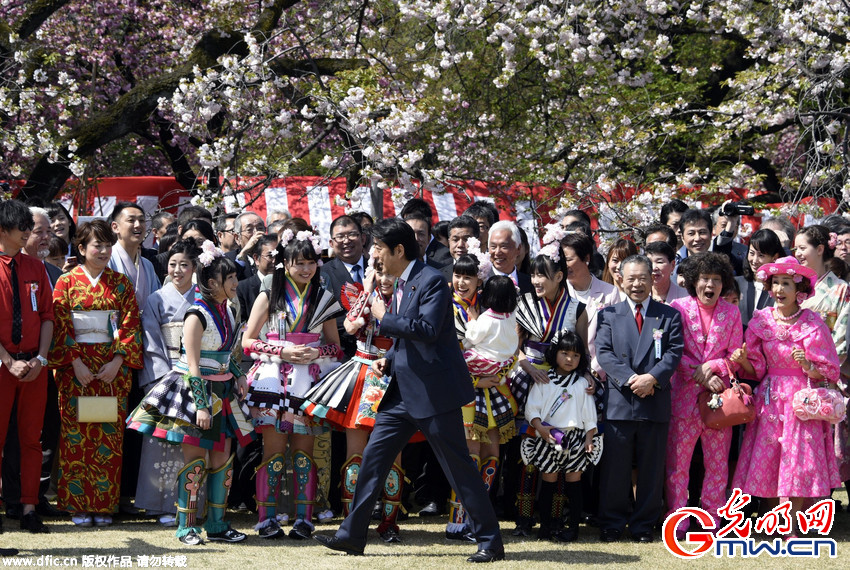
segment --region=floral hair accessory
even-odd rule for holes
[[[374,245],[370,247],[367,258],[367,270],[374,270],[375,260],[374,256],[375,254],[375,249]]]
[[[202,245],[202,252],[199,256],[198,261],[205,267],[209,267],[216,257],[221,257],[225,254],[218,248],[217,248],[213,242],[209,240],[205,240]]]
[[[492,265],[489,253],[480,251],[480,240],[470,236],[467,240],[467,254],[475,257],[478,261],[478,279],[485,280],[490,275]]]
[[[321,242],[321,236],[309,230],[303,230],[295,234],[291,229],[287,228],[281,234],[280,246],[283,248],[287,247],[293,240],[298,241],[310,241],[314,251],[317,255],[321,255],[322,251]]]
[[[538,252],[538,256],[542,255],[551,259],[553,262],[558,263],[561,255],[560,248],[560,242],[568,233],[557,223],[550,223],[544,227],[545,231],[544,235],[542,239],[543,246]]]
[[[829,232],[829,240],[828,245],[831,249],[835,249],[837,247],[838,241],[838,237],[837,233],[833,232]]]

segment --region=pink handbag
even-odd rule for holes
[[[825,388],[812,388],[811,380],[807,377],[808,387],[800,390],[794,394],[792,404],[795,415],[800,421],[817,420],[827,421],[834,424],[841,422],[846,417],[846,407],[843,395],[837,390]]]

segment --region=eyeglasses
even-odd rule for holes
[[[254,226],[247,226],[241,229],[241,233],[246,234],[252,234],[257,232],[261,232],[265,231],[265,226],[261,224]]]
[[[354,232],[350,232],[342,234],[338,234],[330,239],[339,244],[345,243],[347,241],[352,241],[357,239],[361,236],[361,232],[352,231]]]
[[[274,260],[275,258],[275,253],[273,252],[268,252],[263,254],[262,254],[258,257],[264,258],[270,260]]]

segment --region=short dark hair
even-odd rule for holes
[[[488,220],[488,225],[491,226],[499,219],[498,210],[489,201],[483,200],[479,200],[472,203],[463,213],[463,215],[471,216],[474,219],[483,218]]]
[[[472,234],[477,239],[480,235],[480,228],[477,221],[473,217],[463,214],[454,218],[449,222],[448,233],[450,234],[453,229],[464,228],[471,230]]]
[[[203,219],[198,219],[196,218],[183,225],[180,236],[182,237],[188,230],[196,230],[204,236],[208,240],[218,245],[218,240],[211,224],[207,221]]]
[[[353,216],[349,215],[340,215],[332,221],[328,232],[332,235],[334,230],[337,226],[355,226],[358,232],[362,232],[362,228],[359,222]]]
[[[712,230],[713,224],[711,216],[707,211],[699,209],[689,209],[683,213],[679,223],[679,229],[683,232],[686,225],[695,225],[700,223],[704,223],[709,232]]]
[[[427,225],[429,233],[431,229],[431,218],[425,216],[418,212],[414,211],[402,217],[402,219],[406,222],[410,220],[420,221],[425,223]]]
[[[375,240],[380,240],[393,251],[399,245],[403,246],[405,259],[411,261],[417,259],[419,255],[419,248],[414,231],[407,223],[398,218],[389,218],[379,221],[372,227],[372,235]]]
[[[785,251],[777,234],[771,229],[761,228],[753,233],[749,241],[748,252],[751,247],[760,254],[782,257],[785,255]],[[743,264],[742,271],[745,280],[752,281],[756,279],[749,262],[746,259]]]
[[[554,339],[546,349],[545,356],[546,362],[554,368],[557,368],[557,354],[561,351],[567,351],[574,352],[580,355],[579,363],[575,371],[579,375],[583,375],[588,370],[589,362],[589,358],[584,343],[579,335],[574,331],[564,329],[555,335]]]
[[[54,235],[51,238],[49,246],[49,257],[55,257],[60,255],[67,256],[69,247],[68,243],[62,237]]]
[[[701,275],[720,275],[722,280],[722,288],[721,295],[725,294],[732,286],[732,281],[734,281],[734,271],[728,258],[726,255],[712,252],[704,252],[687,257],[691,261],[683,267],[680,271],[684,278],[685,283],[685,287],[691,297],[697,296],[696,289],[696,283]]]
[[[448,231],[450,222],[446,220],[443,220],[436,223],[432,228],[432,234],[435,238],[440,237],[444,239],[448,239]]]
[[[592,227],[591,219],[587,213],[581,210],[577,209],[571,209],[564,213],[562,219],[569,217],[574,217],[578,218],[589,227]]]
[[[262,253],[263,246],[270,245],[274,249],[279,242],[277,234],[273,233],[264,234],[257,242],[250,252],[250,257],[258,256]]]
[[[213,216],[207,209],[200,206],[192,205],[187,205],[179,213],[177,217],[177,223],[179,227],[183,227],[190,221],[196,219],[202,219],[207,220],[211,225],[213,222]]]
[[[484,309],[489,309],[499,313],[511,313],[516,309],[517,303],[517,294],[516,287],[511,278],[503,275],[492,276],[486,281],[479,297],[479,304]]]
[[[655,254],[664,255],[670,262],[675,261],[676,255],[675,250],[665,241],[660,242],[653,242],[645,246],[644,251],[646,255]]]
[[[355,220],[362,228],[364,220],[368,220],[371,226],[374,224],[374,219],[371,215],[366,212],[360,211],[356,211],[358,212],[353,212],[349,214],[351,218]]]
[[[659,224],[653,224],[649,226],[643,231],[644,241],[651,235],[655,233],[665,233],[665,242],[675,251],[678,241],[675,230],[665,224],[661,223]]]
[[[179,238],[177,231],[178,226],[176,222],[172,222],[167,228],[165,233],[158,242],[158,252],[161,253],[168,251],[170,248]]]
[[[0,202],[0,229],[7,231],[18,230],[22,232],[31,231],[35,226],[34,218],[29,207],[19,200],[12,199]],[[17,252],[8,252],[12,254]]]
[[[689,208],[687,204],[681,200],[677,199],[674,199],[662,205],[660,212],[660,223],[666,225],[671,213],[679,213],[684,214]]]
[[[576,254],[584,263],[589,264],[591,261],[593,253],[593,243],[589,236],[582,233],[573,232],[575,233],[568,233],[560,242],[560,247],[562,251],[566,247],[572,248]]]
[[[431,207],[424,199],[418,198],[412,198],[405,203],[398,216],[406,220],[410,214],[415,214],[427,218],[429,227],[431,226],[431,221],[433,218],[433,211]]]
[[[101,219],[97,219],[81,224],[75,237],[73,249],[81,264],[86,261],[84,253],[80,253],[80,245],[84,250],[89,242],[95,239],[99,241],[113,245],[117,242],[117,235],[113,231],[109,222]]]
[[[151,225],[152,229],[157,230],[161,228],[166,225],[166,222],[170,223],[174,220],[175,216],[169,212],[163,210],[156,213],[151,219]]]
[[[146,214],[143,208],[139,204],[132,202],[125,201],[121,201],[116,203],[111,214],[110,219],[111,222],[114,222],[118,220],[122,212],[126,209],[132,208],[138,210],[144,215]]]
[[[218,217],[216,223],[216,232],[225,232],[227,228],[227,220],[235,220],[239,215],[235,213],[228,213]]]

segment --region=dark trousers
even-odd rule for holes
[[[638,421],[609,420],[606,424],[605,435],[605,448],[601,461],[600,498],[599,517],[601,529],[623,531],[627,523],[632,534],[651,532],[662,513],[664,467],[669,423]],[[633,457],[637,470],[637,483],[632,510],[632,473]]]
[[[41,442],[42,456],[40,482],[38,492],[38,502],[46,502],[45,493],[49,490],[59,437],[60,421],[58,403],[58,393],[52,372],[48,370],[46,389],[46,402],[41,433]],[[2,468],[2,498],[6,505],[19,505],[21,501],[21,458],[18,431],[17,402],[13,406],[3,451]]]
[[[124,430],[122,449],[121,492],[122,499],[130,498],[135,496],[140,466],[142,440],[144,436],[137,430]],[[132,383],[128,398],[128,410],[132,411],[140,404],[145,394],[139,386],[138,371],[132,369]]]
[[[392,383],[382,402],[375,426],[365,450],[350,515],[345,519],[337,532],[337,537],[359,546],[365,545],[374,503],[383,488],[394,459],[417,429],[421,430],[433,449],[438,461],[469,515],[471,522],[471,528],[482,549],[499,549],[503,547],[498,521],[479,472],[469,455],[464,434],[461,410],[457,409],[421,420],[411,416],[394,383]]]

